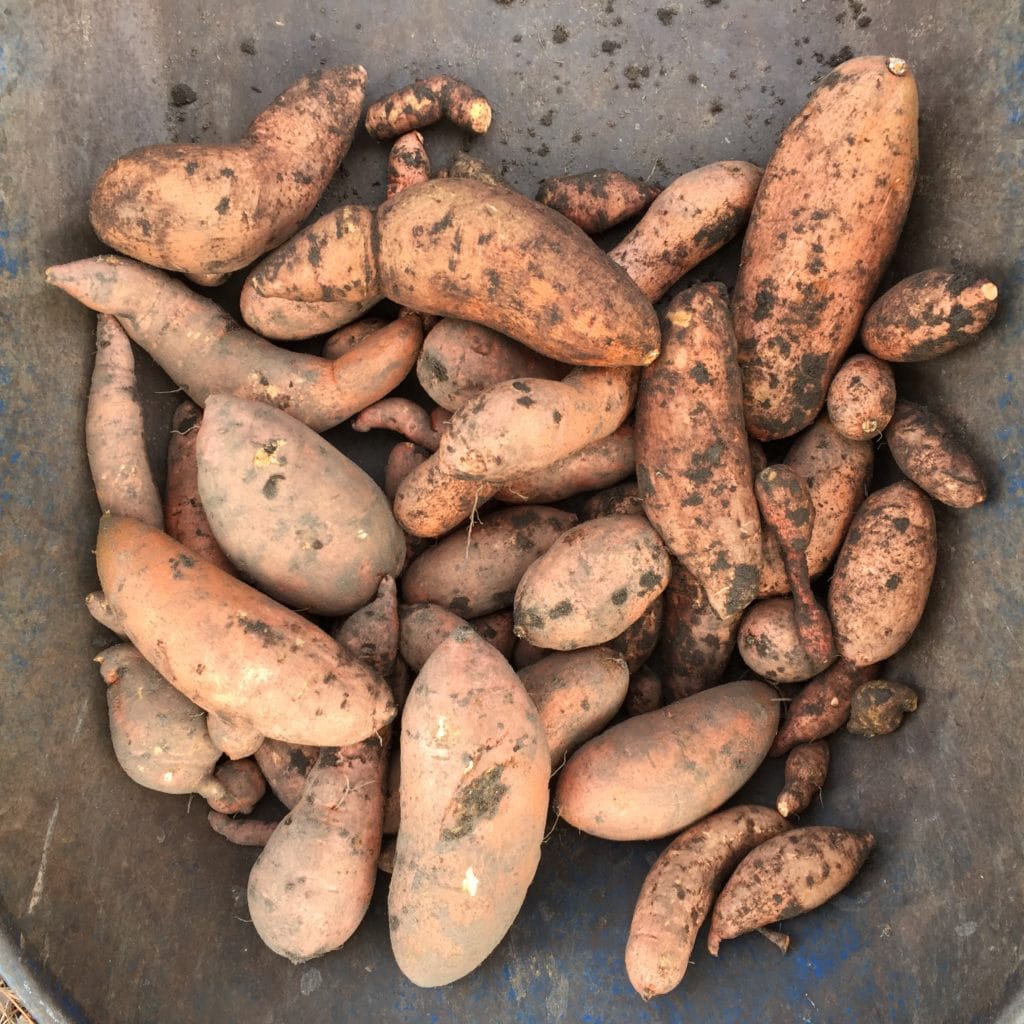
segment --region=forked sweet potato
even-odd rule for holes
[[[829,418],[839,433],[853,440],[869,440],[878,436],[890,422],[896,403],[896,387],[892,367],[871,355],[861,353],[846,360],[836,373],[827,391],[827,405]]]
[[[809,743],[799,744],[790,751],[785,764],[785,785],[777,800],[777,810],[783,817],[788,818],[807,809],[816,795],[822,790],[828,772],[830,757],[828,745],[823,739]]]
[[[462,81],[446,75],[436,75],[417,81],[372,103],[367,110],[365,125],[367,132],[376,140],[385,141],[433,124],[445,117],[459,127],[476,134],[485,134],[491,124],[492,113],[490,105],[484,96]]]
[[[825,669],[836,656],[834,648],[824,663],[806,651],[797,628],[793,598],[788,597],[775,597],[758,601],[747,609],[740,623],[737,645],[740,655],[749,668],[760,676],[777,683],[795,683],[810,679]]]
[[[541,182],[536,197],[537,201],[556,210],[589,234],[600,233],[640,213],[648,207],[662,191],[659,187],[631,178],[621,172],[600,169],[589,172],[545,179]]]

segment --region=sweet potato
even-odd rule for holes
[[[520,669],[518,674],[526,692],[534,703],[548,743],[552,771],[558,769],[570,754],[582,743],[601,732],[622,706],[629,687],[629,670],[621,656],[607,647],[593,647],[577,651],[553,653],[541,652],[541,659]]]
[[[337,642],[355,657],[385,677],[390,676],[398,656],[399,638],[399,621],[396,583],[393,577],[385,575],[379,584],[376,597],[336,626],[333,635]]]
[[[902,401],[897,403],[894,415],[885,432],[886,440],[895,461],[904,474],[933,498],[955,508],[968,508],[983,502],[987,495],[987,489],[981,470],[953,432],[940,418],[923,407],[910,402]]]
[[[163,521],[165,532],[199,557],[235,576],[236,570],[217,542],[203,508],[198,487],[198,467],[196,451],[199,430],[202,420],[202,411],[190,400],[185,400],[176,409],[172,419],[167,451],[167,466]]]
[[[640,617],[666,587],[670,570],[670,560],[656,532],[643,517],[611,516],[586,522],[562,534],[525,572],[515,593],[515,634],[541,647],[557,650],[572,650],[601,644],[617,636]]]
[[[213,743],[232,760],[246,758],[254,754],[264,741],[263,735],[246,721],[233,717],[210,712],[206,716],[208,732]]]
[[[632,425],[624,424],[614,432],[553,463],[548,467],[507,482],[495,495],[497,500],[511,504],[529,504],[562,500],[580,493],[610,486],[633,474],[635,467],[635,450]]]
[[[859,668],[840,658],[828,669],[808,682],[789,704],[787,715],[769,751],[771,757],[783,756],[796,745],[823,739],[840,728],[848,718],[852,695],[860,684],[868,678],[871,667]]]
[[[321,353],[322,357],[331,360],[335,360],[357,347],[360,342],[383,327],[387,326],[388,320],[376,317],[363,317],[357,320],[346,324],[331,334],[324,343]]]
[[[315,430],[327,430],[385,395],[402,381],[415,362],[421,339],[421,324],[417,316],[404,316],[364,339],[362,344],[333,361],[282,349],[241,328],[214,303],[190,291],[185,285],[161,272],[120,257],[103,256],[47,269],[45,279],[92,309],[116,315],[127,332],[200,406],[210,394],[221,393],[262,401],[283,409]]]
[[[624,704],[625,712],[628,717],[643,715],[661,708],[664,703],[662,683],[658,675],[647,666],[643,666],[631,675],[626,699]]]
[[[602,838],[618,840],[652,839],[678,832],[720,806],[753,775],[769,748],[778,724],[778,706],[772,688],[754,680],[720,685],[650,713],[625,720],[584,744],[569,760],[559,776],[554,800],[560,816],[573,826]]]
[[[289,238],[309,215],[351,144],[362,110],[367,71],[358,65],[317,71],[292,85],[257,117],[239,143],[231,145],[178,144],[147,146],[120,158],[102,173],[90,198],[90,220],[99,238],[111,247],[154,266],[191,275],[204,284],[216,284]]]
[[[295,743],[326,745],[355,742],[383,728],[394,717],[395,708],[383,680],[339,648],[333,640],[307,620],[193,555],[166,535],[133,519],[105,515],[100,524],[96,553],[100,581],[129,638],[163,677],[202,708],[245,718],[266,736]]]
[[[891,418],[896,404],[896,385],[891,365],[864,353],[852,357],[842,364],[832,380],[827,392],[827,406],[829,418],[839,433],[853,440],[870,440],[882,433]]]
[[[608,255],[623,268],[651,302],[660,299],[671,285],[738,234],[749,216],[761,178],[761,168],[739,161],[724,161],[702,167],[676,178],[655,200],[640,222]]]
[[[898,729],[906,713],[916,711],[918,703],[917,694],[912,688],[903,684],[880,680],[873,680],[860,685],[853,695],[847,729],[851,733],[869,738],[890,733]]]
[[[722,680],[733,650],[741,616],[737,613],[722,619],[711,607],[704,591],[694,576],[683,565],[673,561],[670,579],[664,595],[663,624],[656,657],[667,701],[682,699],[718,683]]]
[[[538,865],[548,803],[548,780],[551,768],[549,748],[534,705],[504,658],[470,630],[458,630],[435,651],[420,673],[409,696],[402,719],[401,775],[417,784],[401,786],[401,821],[388,905],[392,949],[402,973],[417,985],[429,987],[447,984],[468,974],[492,952],[514,921]]]
[[[929,359],[959,348],[973,340],[993,318],[997,308],[998,288],[994,283],[973,272],[932,269],[914,275],[899,282],[875,301],[865,315],[861,328],[861,336],[865,349],[879,358],[894,362],[914,362]]]
[[[308,776],[320,753],[320,748],[286,743],[276,740],[266,739],[255,752],[254,757],[271,789],[279,801],[288,809],[293,809],[301,796]]]
[[[508,660],[510,660],[516,639],[514,632],[514,619],[512,611],[507,609],[468,619],[467,624]]]
[[[405,542],[384,494],[358,466],[297,420],[271,406],[217,394],[209,398],[197,447],[200,497],[216,538],[234,563],[272,596],[293,606],[328,615],[345,614],[363,606],[373,597],[384,575],[398,576],[404,562]]]
[[[385,803],[383,819],[383,834],[395,836],[399,830],[400,822],[400,803],[401,773],[400,748],[398,743],[393,740],[385,788]]]
[[[263,338],[278,341],[298,341],[326,333],[353,322],[378,301],[378,295],[357,297],[351,301],[344,299],[332,301],[306,301],[264,296],[258,294],[247,279],[243,285],[239,300],[241,316],[245,324]]]
[[[516,670],[520,671],[535,664],[542,659],[556,652],[543,648],[538,647],[521,638],[517,638],[513,648],[512,656],[510,660]]]
[[[208,801],[213,809],[228,814],[249,814],[266,792],[266,782],[256,762],[250,756],[241,759],[224,761],[216,770],[215,777],[224,787],[228,795],[224,800],[209,798]]]
[[[807,809],[814,798],[822,789],[828,772],[830,757],[828,745],[823,739],[813,742],[796,745],[790,752],[785,763],[785,785],[777,800],[777,810],[782,817],[788,818]]]
[[[756,597],[762,554],[760,518],[754,493],[748,445],[743,425],[741,386],[725,287],[711,282],[693,287],[674,297],[665,313],[663,350],[657,361],[643,372],[636,408],[635,436],[638,480],[646,514],[671,551],[699,580],[713,609],[724,619],[741,611]]]
[[[824,78],[783,136],[765,171],[746,233],[732,305],[744,384],[747,431],[760,440],[790,437],[813,421],[824,405],[828,384],[854,336],[898,240],[916,178],[918,105],[915,80],[905,61],[895,57],[863,56],[843,63]]]
[[[838,559],[829,590],[829,610],[840,655],[859,667],[888,659],[908,642],[924,611],[936,563],[936,531],[934,514],[928,497],[912,483],[900,482],[873,493],[863,502],[854,519]]]
[[[750,453],[752,472],[755,478],[769,464],[766,452],[763,445],[755,439],[749,437],[748,444]]]
[[[635,673],[648,661],[656,646],[661,632],[664,610],[664,597],[662,594],[647,608],[641,616],[616,637],[607,642],[607,646],[621,655],[626,661],[630,673]]]
[[[236,845],[243,846],[264,847],[279,824],[279,821],[260,820],[252,818],[235,818],[217,811],[210,811],[207,816],[208,822],[214,831]]]
[[[417,557],[404,573],[401,584],[403,599],[409,604],[434,602],[466,618],[476,617],[511,606],[520,580],[528,567],[554,543],[559,536],[576,524],[576,515],[543,506],[525,506],[521,508],[500,510],[484,517],[464,536],[461,531],[451,535]]]
[[[393,502],[401,484],[411,473],[422,465],[431,454],[425,449],[406,440],[396,443],[389,454],[385,468],[383,490],[388,499]]]
[[[390,150],[387,168],[387,181],[386,194],[389,198],[406,188],[430,179],[431,173],[430,162],[422,135],[416,131],[410,131],[396,138]]]
[[[393,873],[397,846],[397,839],[393,834],[385,838],[382,844],[377,864],[378,870],[389,875]]]
[[[159,529],[163,523],[161,500],[153,479],[146,452],[142,411],[136,390],[133,356],[129,339],[115,317],[102,315],[97,319],[95,361],[89,393],[86,420],[86,444],[90,469],[101,510],[137,518]]]
[[[643,502],[639,494],[638,486],[635,481],[628,481],[622,484],[606,488],[594,494],[584,502],[581,512],[581,520],[587,520],[603,516],[618,514],[633,515],[644,515]]]
[[[436,648],[458,628],[467,626],[473,629],[496,648],[507,639],[495,630],[490,622],[478,618],[469,622],[456,614],[436,604],[423,603],[399,608],[400,624],[400,649],[403,660],[415,671],[419,671]]]
[[[589,172],[546,179],[541,182],[536,197],[537,201],[556,210],[589,234],[600,233],[640,213],[648,207],[662,191],[659,187],[631,178],[621,172],[600,169]]]
[[[120,637],[125,637],[122,625],[119,618],[110,605],[103,591],[95,591],[87,595],[85,601],[87,609],[93,619]]]
[[[814,508],[814,520],[806,554],[809,575],[813,578],[820,575],[830,563],[841,545],[853,516],[865,496],[874,461],[874,449],[871,442],[850,440],[840,435],[826,416],[822,416],[806,431],[795,440],[786,457],[785,464],[806,481]],[[765,546],[758,597],[775,596],[788,593],[789,585],[777,541],[764,532]]]
[[[436,451],[439,441],[439,433],[432,428],[429,416],[423,408],[411,400],[398,397],[390,397],[379,401],[360,412],[351,422],[351,427],[358,432],[364,433],[374,429],[385,429],[399,434],[429,451]]]
[[[470,518],[491,499],[499,486],[482,481],[460,479],[443,469],[436,452],[406,475],[399,485],[393,503],[395,517],[404,530],[416,537],[435,538],[448,533],[461,523]]]
[[[682,833],[658,857],[644,881],[633,913],[625,955],[626,970],[632,985],[645,1000],[668,993],[681,982],[687,969],[699,928],[711,907],[715,895],[740,860],[761,843],[787,831],[790,825],[768,807],[741,805],[712,815]]]
[[[485,134],[491,124],[492,113],[490,105],[484,96],[462,81],[446,75],[435,75],[428,78],[419,80],[372,103],[366,112],[365,125],[368,134],[379,141],[385,141],[428,126],[446,118],[459,127],[476,134]]]
[[[446,316],[426,334],[416,367],[417,377],[422,387],[432,399],[445,409],[457,410],[492,386],[507,380],[522,378],[562,379],[570,370],[569,366],[547,358],[500,333],[482,325]]]
[[[736,937],[766,925],[799,915],[822,905],[847,886],[860,869],[874,845],[874,837],[869,833],[824,826],[816,826],[793,830],[768,840],[746,855],[727,882],[714,907],[708,939],[708,952],[717,957],[721,941]]]
[[[794,683],[808,680],[825,669],[829,663],[816,660],[804,649],[796,624],[793,599],[789,597],[776,597],[758,601],[747,610],[740,623],[738,638],[738,650],[743,660],[751,670],[764,678],[777,683]],[[834,648],[830,657],[835,660]]]

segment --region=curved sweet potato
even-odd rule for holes
[[[448,533],[461,523],[475,515],[496,493],[498,485],[482,481],[459,479],[440,466],[438,454],[434,453],[406,475],[398,486],[393,503],[395,517],[404,530],[415,537],[436,538]]]
[[[273,793],[286,808],[292,809],[301,797],[308,776],[320,753],[320,747],[291,744],[266,738],[253,755]]]
[[[738,638],[738,650],[743,660],[751,670],[764,678],[777,683],[794,683],[810,679],[827,667],[830,662],[817,660],[804,649],[795,621],[793,599],[789,597],[775,597],[757,601],[747,610],[740,623]],[[833,661],[836,655],[833,648],[829,657]]]
[[[604,643],[617,636],[640,617],[666,587],[670,570],[670,559],[655,531],[643,517],[612,516],[588,521],[565,532],[525,572],[515,593],[515,632],[535,645],[556,650],[572,650]]]
[[[347,614],[372,599],[384,575],[398,576],[404,562],[405,541],[383,493],[361,469],[299,421],[270,406],[225,395],[214,395],[209,398],[197,446],[200,497],[215,536],[234,564],[280,601],[326,615]]]
[[[836,373],[827,391],[827,406],[829,418],[840,434],[853,440],[870,440],[882,433],[892,416],[896,402],[896,387],[892,367],[870,355],[861,353],[846,360]]]
[[[719,807],[751,777],[765,756],[777,728],[779,712],[773,689],[755,680],[723,684],[650,713],[625,720],[584,744],[569,760],[559,777],[554,800],[560,816],[572,825],[600,838],[619,840],[651,839],[675,833]]]
[[[638,214],[648,207],[662,191],[659,187],[631,178],[621,172],[599,169],[589,172],[546,179],[541,182],[536,197],[537,202],[556,210],[589,234],[600,233]]]
[[[490,105],[484,96],[462,81],[447,75],[435,75],[428,78],[419,80],[372,103],[367,110],[365,125],[368,134],[379,141],[385,141],[430,125],[446,117],[454,124],[475,134],[485,134],[490,125],[492,114]]]
[[[747,431],[760,440],[790,437],[813,421],[824,405],[827,387],[864,314],[899,238],[916,178],[918,105],[915,79],[903,59],[866,55],[841,64],[821,81],[805,107],[786,130],[765,171],[744,240],[740,267],[733,298],[733,311],[744,385]]]
[[[470,630],[458,630],[435,651],[420,673],[406,703],[401,727],[401,822],[388,904],[392,949],[402,973],[417,985],[428,987],[446,984],[468,974],[493,951],[515,919],[538,865],[548,803],[548,783],[551,767],[548,745],[535,708],[512,669],[498,653]]]
[[[243,846],[264,847],[279,824],[279,821],[258,820],[251,818],[235,818],[223,813],[211,810],[207,816],[207,820],[214,831],[236,845]]]
[[[240,143],[232,145],[173,144],[144,147],[118,159],[103,172],[90,198],[90,220],[98,236],[113,248],[155,266],[196,276],[204,283],[217,283],[290,237],[309,214],[349,148],[361,114],[367,71],[358,65],[313,72],[290,87],[256,118]]]
[[[837,562],[828,594],[829,609],[840,654],[855,665],[864,666],[886,660],[907,643],[924,612],[936,563],[936,531],[934,514],[928,497],[912,483],[900,482],[873,493],[863,503],[855,516]]]
[[[794,746],[786,760],[784,773],[785,785],[777,800],[777,810],[780,815],[787,818],[806,810],[822,789],[827,775],[830,759],[829,747],[825,741],[820,740]]]
[[[247,279],[240,294],[240,311],[244,323],[262,337],[276,341],[300,341],[320,335],[355,321],[380,298],[372,294],[350,301],[344,299],[333,301],[305,301],[283,298],[261,296]]]
[[[390,397],[381,400],[361,411],[351,422],[351,428],[358,432],[364,433],[374,429],[385,429],[399,434],[429,451],[436,451],[439,441],[439,433],[433,428],[429,416],[423,408],[411,400],[398,397]]]
[[[725,288],[717,283],[694,286],[676,296],[666,310],[663,348],[658,360],[644,371],[637,400],[635,434],[638,481],[646,513],[673,555],[698,578],[718,616],[729,617],[743,610],[756,597],[762,556],[760,518],[754,493],[749,451],[743,424],[741,386]]]
[[[358,741],[384,727],[394,715],[395,708],[383,680],[339,648],[332,639],[308,621],[208,563],[194,557],[165,534],[132,519],[105,515],[101,521],[95,554],[100,581],[129,638],[163,677],[202,708],[247,719],[266,736],[291,742],[325,746]]]
[[[346,324],[331,334],[325,342],[321,351],[322,357],[331,360],[335,360],[356,348],[361,341],[387,325],[387,320],[375,317],[362,317],[362,318]]]
[[[724,161],[702,167],[676,178],[655,200],[640,222],[608,255],[622,267],[651,302],[659,300],[673,283],[736,236],[748,219],[761,179],[761,168],[741,161]]]

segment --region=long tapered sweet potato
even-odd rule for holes
[[[113,248],[155,266],[196,276],[204,283],[213,283],[250,263],[291,236],[309,214],[349,148],[361,114],[366,77],[363,67],[351,66],[318,71],[294,83],[254,120],[241,142],[231,145],[175,144],[144,147],[116,160],[100,177],[90,198],[90,220],[98,236]]]
[[[717,957],[721,940],[733,938],[769,924],[788,919],[821,906],[848,885],[860,869],[874,845],[874,837],[869,833],[824,826],[814,826],[790,831],[767,840],[746,856],[729,879],[714,906],[708,938],[708,951]]]
[[[779,710],[771,687],[756,681],[740,681],[722,685],[620,723],[584,744],[570,759],[560,774],[554,800],[561,817],[577,828],[603,838],[619,840],[653,839],[677,832],[720,806],[752,776],[765,756],[777,729]]]
[[[270,406],[225,395],[210,396],[197,447],[200,496],[215,537],[235,564],[281,602],[327,615],[349,614],[373,598],[384,575],[398,576],[405,559],[405,541],[383,493],[366,473],[298,420]]]
[[[772,809],[754,805],[741,805],[712,815],[682,833],[658,857],[644,881],[634,910],[625,952],[626,971],[633,986],[644,999],[668,993],[683,980],[699,929],[724,881],[743,857],[761,843],[787,831],[790,825]]]
[[[102,314],[97,321],[95,362],[90,386],[86,419],[86,445],[91,473],[101,510],[134,517],[158,528],[164,523],[160,497],[153,479],[146,452],[142,411],[136,391],[133,356],[129,339],[116,318]]]
[[[659,187],[631,178],[621,172],[600,169],[584,173],[545,179],[541,182],[536,197],[537,201],[556,210],[589,234],[600,233],[638,214],[648,207],[662,191]]]
[[[928,597],[936,563],[936,531],[934,514],[928,497],[912,483],[900,482],[873,493],[865,500],[855,516],[838,559],[828,594],[829,609],[840,655],[857,666],[871,665],[891,656],[908,642],[922,616]]]
[[[414,366],[422,336],[422,323],[415,315],[401,316],[334,361],[281,349],[242,328],[214,303],[190,291],[184,284],[155,269],[121,257],[103,256],[48,268],[45,279],[95,311],[114,314],[130,336],[201,406],[211,394],[222,393],[264,402],[283,409],[315,430],[327,430],[390,392]]]
[[[657,361],[644,371],[637,400],[635,434],[638,479],[646,514],[674,556],[698,578],[713,609],[724,618],[742,611],[757,595],[762,552],[760,518],[754,493],[749,450],[743,424],[741,385],[724,285],[709,283],[690,288],[673,299],[665,313],[663,350]]]
[[[606,643],[636,621],[666,588],[670,571],[670,559],[656,532],[643,517],[611,516],[586,522],[563,533],[544,554],[528,567],[515,593],[515,633],[538,646],[556,650],[572,650]]]
[[[359,663],[312,623],[195,556],[167,535],[132,519],[107,515],[101,520],[96,553],[100,581],[130,640],[163,677],[201,707],[247,719],[266,736],[295,743],[328,746],[355,742],[383,728],[394,715],[394,705],[383,679]]]
[[[785,785],[777,800],[777,809],[780,815],[787,818],[808,808],[816,795],[822,790],[827,775],[830,759],[829,748],[824,739],[797,745],[790,751],[785,764]]]
[[[864,347],[875,356],[893,362],[916,362],[942,355],[974,340],[993,318],[997,309],[998,287],[982,276],[971,272],[934,269],[916,274],[899,282],[876,300],[865,315],[860,329]]]
[[[474,633],[463,628],[444,641],[422,669],[410,693],[403,713],[401,744],[401,823],[388,904],[392,948],[402,973],[417,985],[428,987],[447,984],[469,973],[493,951],[515,919],[538,865],[548,803],[548,782],[551,766],[548,744],[533,704],[506,660]]]
[[[796,624],[794,602],[791,597],[774,597],[758,601],[748,608],[740,623],[737,644],[739,653],[749,668],[760,676],[777,683],[794,683],[810,679],[827,667],[837,655],[833,647],[824,662],[817,656],[813,656],[806,651]]]
[[[655,200],[640,222],[608,255],[623,267],[644,294],[652,301],[659,300],[673,283],[736,236],[747,221],[761,178],[761,168],[741,161],[724,161],[702,167],[676,178]]]
[[[885,428],[892,417],[896,402],[896,386],[892,369],[889,364],[861,352],[845,361],[833,378],[827,392],[827,406],[829,418],[840,434],[853,440],[868,440],[877,437]]]
[[[492,114],[490,105],[483,95],[461,80],[445,75],[435,75],[428,78],[419,80],[376,101],[369,106],[365,120],[366,131],[375,139],[384,141],[430,125],[446,117],[456,125],[475,134],[485,134],[490,125]]]
[[[253,755],[273,793],[287,809],[294,808],[301,796],[308,776],[320,753],[320,747],[292,744],[266,738]]]
[[[915,80],[905,61],[894,57],[864,56],[843,63],[821,81],[805,107],[786,130],[765,171],[747,229],[733,301],[733,312],[743,377],[747,430],[764,441],[791,436],[813,421],[825,402],[827,387],[866,310],[900,235],[916,179],[918,106]]]

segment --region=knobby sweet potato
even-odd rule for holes
[[[822,790],[828,772],[830,757],[828,746],[824,739],[792,747],[785,764],[785,785],[777,800],[777,810],[783,817],[788,818],[807,809],[816,795]]]
[[[445,117],[459,127],[476,134],[485,134],[491,124],[492,113],[490,105],[484,96],[462,81],[446,75],[436,75],[419,80],[372,103],[366,112],[365,125],[368,135],[382,142],[430,125]]]
[[[898,729],[906,713],[916,711],[918,704],[917,694],[912,688],[904,684],[880,680],[872,680],[859,686],[852,697],[847,728],[849,732],[869,738],[890,733]]]
[[[827,391],[827,406],[829,418],[839,433],[853,440],[870,440],[882,432],[891,419],[896,403],[896,384],[891,366],[873,356],[861,353],[850,358],[837,371]]]
[[[836,657],[834,647],[824,664],[806,652],[796,625],[794,602],[791,597],[775,597],[758,601],[747,610],[740,623],[738,638],[738,650],[743,660],[751,670],[764,678],[777,683],[795,683],[810,679],[822,671]]]
[[[640,213],[648,207],[662,191],[659,187],[631,178],[622,172],[599,169],[590,172],[546,179],[541,182],[536,197],[537,201],[556,210],[589,234],[600,233]]]
[[[459,151],[453,157],[447,171],[448,176],[455,178],[468,178],[497,185],[504,185],[502,174],[489,166],[483,161],[463,151]]]

